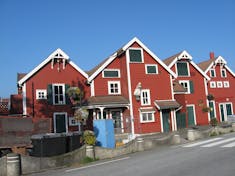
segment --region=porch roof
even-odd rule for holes
[[[170,109],[175,109],[180,107],[181,105],[175,100],[155,100],[154,102],[156,106],[159,110]]]
[[[129,102],[125,97],[118,95],[109,95],[107,96],[93,96],[89,98],[88,98],[87,102],[87,106],[92,108],[99,107],[125,107],[129,106]]]

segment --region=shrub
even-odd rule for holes
[[[96,143],[96,138],[94,132],[89,130],[85,130],[87,131],[84,131],[83,135],[84,143],[88,145],[93,145],[93,147]]]
[[[218,125],[218,122],[216,118],[212,118],[210,122],[210,124],[214,127]]]

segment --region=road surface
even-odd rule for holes
[[[59,169],[60,170],[52,170],[32,175],[44,176],[42,175],[61,176],[125,176],[235,176],[235,133],[231,133],[229,134],[215,137],[181,145],[175,146],[166,146],[152,150],[143,152],[135,153],[110,160],[100,161],[92,163],[83,167]]]

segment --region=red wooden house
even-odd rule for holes
[[[57,132],[67,132],[70,130],[77,129],[77,124],[73,117],[74,111],[72,104],[66,92],[69,87],[78,87],[84,91],[84,99],[90,98],[90,88],[86,85],[88,75],[75,64],[70,60],[69,56],[60,49],[57,49],[51,54],[41,63],[31,71],[28,74],[20,76],[18,83],[19,94],[22,94],[23,115],[28,116],[35,118],[50,118],[52,121],[52,131]]]
[[[209,123],[208,105],[207,94],[208,96],[207,87],[207,83],[210,78],[192,61],[192,57],[187,51],[183,51],[164,60],[165,64],[167,64],[172,71],[174,71],[177,77],[174,81],[174,96],[177,101],[182,105],[182,109],[177,112],[177,121],[181,121],[179,118],[185,117],[186,122],[185,122],[184,126],[205,125]],[[176,84],[180,84],[186,89],[179,91],[179,85],[177,89]]]
[[[208,96],[209,100],[209,106],[211,110],[210,113],[210,118],[216,118],[220,122],[227,121],[228,114],[229,115],[230,115],[234,114],[235,94],[234,92],[235,88],[235,75],[233,71],[229,68],[226,61],[223,57],[219,56],[220,57],[214,57],[214,53],[210,53],[210,59],[206,61],[199,63],[198,65],[210,78],[211,79],[208,84],[208,92],[210,96]]]
[[[88,81],[91,88],[91,96],[88,100],[88,108],[92,110],[94,119],[112,118],[117,132],[130,132],[134,134],[148,133],[161,132],[173,130],[176,130],[176,116],[175,109],[179,108],[180,104],[175,101],[173,95],[173,87],[171,83],[172,79],[176,76],[163,62],[140,41],[136,38],[134,38],[92,70],[89,73]]]

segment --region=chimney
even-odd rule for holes
[[[214,56],[214,52],[210,52],[210,59],[214,59],[215,57]]]

